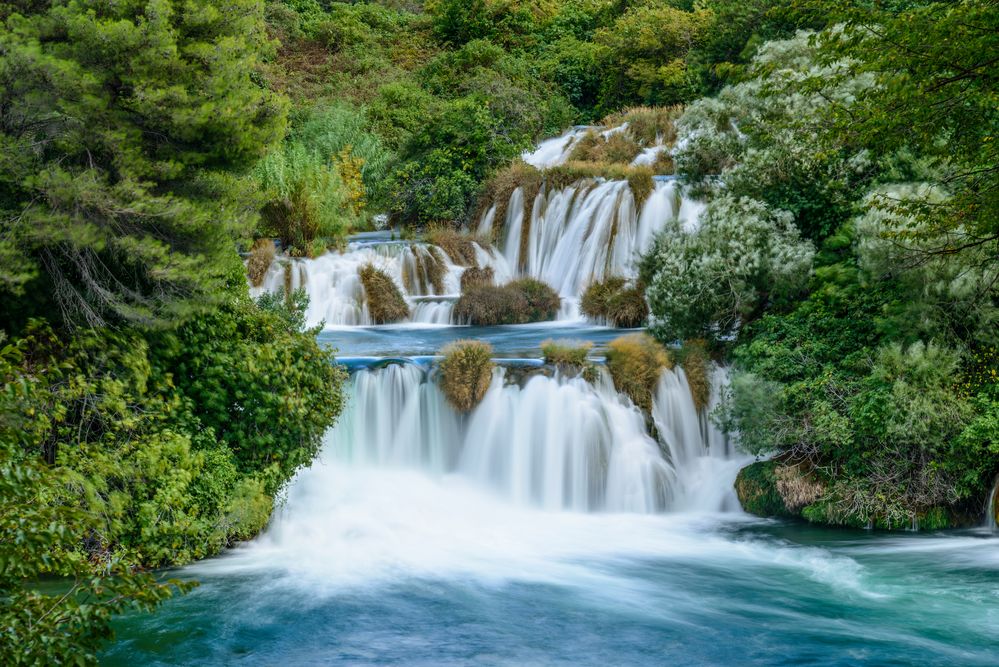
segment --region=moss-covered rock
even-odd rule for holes
[[[592,343],[587,341],[557,341],[549,339],[541,343],[541,350],[545,364],[553,367],[558,370],[561,374],[572,377],[580,375],[589,382],[594,382],[598,375],[598,370],[588,358],[589,353],[592,348]]]
[[[492,360],[492,347],[487,343],[475,340],[458,340],[448,345],[441,350],[443,357],[439,367],[441,375],[440,387],[449,403],[459,411],[466,412],[478,405],[484,397],[490,384],[494,364]]]
[[[646,411],[651,410],[653,395],[662,371],[674,366],[669,352],[651,336],[645,333],[637,333],[620,337],[609,343],[606,354],[607,366],[617,390],[628,395],[636,405]]]
[[[369,264],[359,269],[359,274],[365,294],[369,314],[373,322],[380,324],[400,321],[409,317],[410,313],[409,308],[400,291],[392,279],[382,271]]]
[[[735,482],[735,489],[739,500],[744,510],[748,513],[763,517],[795,517],[801,514],[789,511],[777,487],[777,478],[774,470],[781,465],[775,461],[759,461],[740,469]]]
[[[767,517],[800,517],[825,496],[826,488],[823,482],[815,475],[799,464],[790,464],[776,460],[755,462],[739,471],[735,484],[736,492],[744,510],[752,514]]]

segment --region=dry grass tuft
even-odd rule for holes
[[[441,350],[444,358],[440,363],[441,379],[440,386],[449,403],[459,411],[466,412],[478,405],[484,397],[490,384],[493,369],[492,354],[492,347],[487,343],[475,340],[459,340],[451,343]]]
[[[477,267],[470,267],[463,272],[460,280],[460,284],[462,293],[466,292],[470,288],[484,285],[491,286],[494,281],[494,269],[490,267],[481,268]]]
[[[262,238],[256,240],[253,244],[247,266],[247,271],[250,282],[255,287],[259,287],[261,284],[276,255],[276,248],[272,240],[268,238]]]
[[[602,320],[615,327],[632,328],[643,326],[648,315],[648,308],[641,285],[629,286],[624,278],[612,276],[601,282],[592,283],[583,293],[580,305],[584,315],[598,320]]]
[[[646,411],[650,411],[654,392],[662,371],[672,367],[672,360],[667,350],[647,333],[635,333],[618,338],[610,343],[606,354],[607,365],[617,390],[627,395],[637,406]]]
[[[456,265],[468,267],[477,265],[475,242],[479,240],[468,234],[464,234],[448,226],[437,224],[428,228],[425,237],[426,241],[441,248],[451,259]]]
[[[569,157],[571,161],[629,165],[643,148],[631,137],[627,131],[617,132],[605,138],[599,131],[591,130],[578,140]]]
[[[369,263],[358,271],[365,294],[369,313],[373,322],[380,324],[400,321],[409,317],[410,313],[409,308],[398,288],[389,276]]]
[[[635,107],[609,115],[601,122],[608,127],[615,127],[628,122],[627,133],[637,142],[645,146],[650,146],[660,142],[670,147],[675,143],[676,137],[675,121],[683,114],[683,107],[679,105],[661,107]]]
[[[711,394],[711,362],[706,343],[703,339],[686,340],[678,353],[679,363],[685,373],[695,407],[699,411],[704,410],[709,403]]]

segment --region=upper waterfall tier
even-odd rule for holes
[[[516,188],[510,196],[502,228],[496,228],[496,206],[490,207],[481,218],[476,231],[481,235],[491,235],[498,240],[498,246],[507,265],[516,274],[534,277],[552,285],[564,299],[576,300],[590,283],[612,276],[635,277],[640,256],[649,249],[656,234],[672,219],[679,219],[685,228],[693,228],[703,207],[702,203],[684,196],[680,184],[674,179],[661,178],[656,180],[652,191],[638,209],[634,193],[627,180],[581,181],[564,188],[547,189],[542,187],[531,202],[525,202],[524,188]]]
[[[541,171],[524,166],[533,185],[514,188],[499,201],[488,202],[473,226],[477,239],[493,239],[493,245],[474,240],[475,266],[492,268],[497,285],[516,277],[532,277],[551,285],[562,298],[559,320],[580,320],[578,304],[583,291],[592,283],[612,276],[634,278],[640,256],[649,249],[656,234],[676,218],[688,229],[695,227],[703,204],[684,195],[681,185],[670,176],[650,177],[650,168],[668,147],[661,135],[633,150],[640,151],[626,170],[630,179],[610,179],[582,174],[577,178],[542,170],[565,164],[577,143],[620,135],[628,129],[627,123],[609,129],[578,127],[557,138],[544,141],[523,159]],[[359,270],[369,264],[382,271],[394,282],[409,306],[409,322],[441,325],[456,324],[452,317],[453,303],[460,295],[460,276],[469,267],[460,265],[442,248],[433,244],[383,240],[351,242],[345,251],[332,251],[314,259],[282,258],[272,264],[252,294],[304,288],[311,299],[306,321],[313,326],[323,321],[329,327],[374,325]]]

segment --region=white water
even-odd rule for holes
[[[328,463],[419,470],[433,476],[452,475],[515,504],[553,511],[593,512],[598,511],[651,513],[672,509],[713,512],[734,509],[731,486],[742,460],[730,456],[723,437],[695,410],[683,371],[665,371],[656,392],[653,418],[662,439],[662,446],[646,430],[643,414],[615,390],[606,371],[594,386],[580,378],[533,376],[521,386],[507,382],[504,368],[496,368],[491,386],[482,402],[467,416],[455,413],[436,385],[433,373],[413,364],[391,364],[381,368],[359,370],[352,378],[351,405],[329,436],[322,460]],[[723,374],[716,375],[716,383],[725,381]]]
[[[999,532],[999,527],[996,520],[996,501],[999,494],[999,476],[998,474],[990,491],[986,502],[985,515],[985,527],[992,532]]]
[[[433,261],[431,245],[421,243],[383,242],[379,243],[351,243],[345,252],[330,252],[314,259],[297,259],[283,258],[272,263],[259,287],[251,288],[251,296],[256,297],[265,292],[282,293],[288,286],[292,289],[304,288],[309,296],[309,306],[305,316],[309,327],[324,322],[327,327],[373,325],[359,273],[360,269],[369,264],[385,272],[393,281],[406,299],[411,311],[410,322],[450,325],[453,302],[460,296],[460,275],[468,268],[454,264],[442,249],[433,249],[444,262],[443,289],[436,292],[425,269],[425,261]],[[510,274],[504,259],[499,253],[475,244],[478,266],[492,266],[499,281],[508,279]]]
[[[529,219],[525,219],[523,192],[519,187],[510,196],[500,247],[507,266],[520,275],[531,276],[552,285],[565,300],[576,300],[590,283],[612,276],[634,277],[638,258],[649,249],[656,234],[672,219],[678,218],[686,229],[693,229],[703,208],[703,203],[685,197],[679,184],[673,179],[660,179],[639,211],[627,181],[582,181],[566,188],[551,191],[541,190],[533,202]],[[490,233],[495,219],[495,209],[490,208],[477,226],[480,233]],[[522,256],[522,236],[527,233],[526,253]]]

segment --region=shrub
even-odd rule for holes
[[[588,341],[557,341],[550,339],[541,343],[541,349],[545,363],[558,366],[581,367],[587,363],[587,358],[593,344]]]
[[[556,318],[561,305],[561,298],[555,290],[543,282],[532,278],[521,278],[508,283],[507,288],[515,290],[522,293],[527,303],[527,321],[534,322],[552,320]]]
[[[570,160],[575,161],[629,165],[641,151],[641,146],[630,135],[627,131],[618,131],[605,136],[599,131],[591,130],[576,143],[570,155]]]
[[[704,410],[709,403],[711,396],[711,362],[705,341],[698,339],[685,341],[678,353],[678,360],[685,373],[695,407],[699,411]]]
[[[612,276],[601,282],[592,283],[584,292],[580,303],[583,314],[594,319],[602,320],[615,327],[633,328],[643,326],[648,315],[648,308],[641,285],[629,286],[624,278]]]
[[[519,324],[528,322],[526,300],[523,294],[506,286],[480,285],[468,288],[454,305],[453,314],[457,321],[474,325],[487,326],[507,324]]]
[[[460,232],[451,227],[440,225],[431,225],[425,236],[427,242],[442,248],[455,264],[468,267],[477,265],[475,239],[469,235]]]
[[[460,285],[463,293],[473,287],[482,286],[492,286],[494,279],[494,269],[491,267],[478,268],[473,266],[468,268],[462,273]]]
[[[441,374],[441,389],[449,402],[459,411],[466,412],[478,405],[484,397],[491,381],[493,367],[492,354],[492,347],[487,343],[475,340],[458,340],[446,346],[441,352],[444,357],[439,366]]]
[[[454,309],[454,315],[460,321],[475,325],[486,326],[508,324],[519,324],[550,320],[556,317],[561,301],[557,293],[545,283],[529,278],[524,278],[499,286],[483,284],[469,286],[456,303]]]
[[[805,287],[810,274],[814,249],[810,242],[802,239],[787,212],[773,209],[759,201],[725,195],[712,200],[699,218],[699,227],[694,231],[685,230],[675,220],[662,231],[643,261],[642,275],[649,278],[647,293],[652,313],[657,319],[656,335],[665,341],[700,337],[715,343],[729,338],[748,320],[752,320],[766,300],[791,297]]]
[[[408,318],[410,314],[408,305],[393,280],[386,274],[369,263],[358,271],[365,294],[369,314],[373,322],[380,324],[395,322]]]
[[[360,220],[350,205],[350,194],[337,168],[326,158],[320,157],[299,144],[287,144],[282,149],[271,152],[257,167],[256,175],[268,200],[261,212],[265,231],[280,238],[284,247],[294,254],[304,255],[315,239],[342,240]]]
[[[636,333],[617,338],[609,344],[606,355],[607,365],[617,390],[629,396],[635,405],[647,411],[651,410],[653,395],[662,371],[672,367],[672,361],[667,350],[648,334]]]
[[[251,284],[255,287],[259,287],[261,284],[276,255],[276,249],[272,240],[268,238],[262,238],[256,240],[252,246],[250,255],[247,265],[247,271]]]

